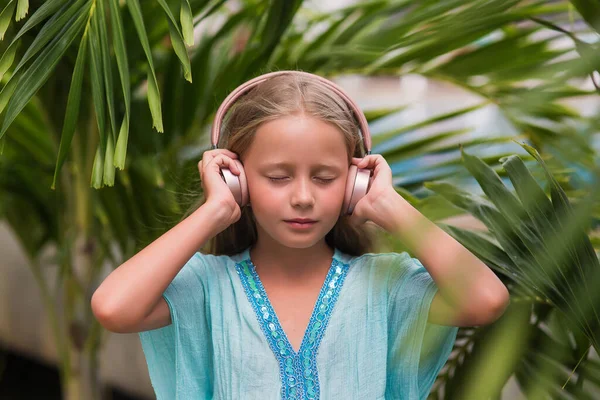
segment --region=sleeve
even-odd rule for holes
[[[390,351],[389,360],[391,367],[390,397],[397,398],[426,399],[433,385],[438,374],[450,356],[459,327],[433,324],[428,322],[428,317],[431,304],[438,289],[431,276],[418,259],[409,257],[405,252],[404,256],[399,258],[396,266],[398,274],[390,295],[389,314],[389,331]]]
[[[147,364],[151,382],[158,400],[170,399],[206,398],[210,390],[212,364],[212,358],[209,352],[210,332],[205,303],[205,293],[203,281],[204,267],[201,253],[196,253],[184,266],[169,285],[162,296],[167,303],[170,311],[172,323],[162,328],[139,332],[139,336]]]

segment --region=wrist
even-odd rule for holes
[[[374,216],[375,214],[378,220],[372,221],[390,233],[395,233],[401,229],[401,225],[403,220],[410,216],[411,211],[415,209],[400,195],[393,189],[391,189],[383,195],[377,197],[377,201],[373,203]]]
[[[228,220],[230,213],[224,206],[216,203],[210,202],[206,202],[195,212],[204,215],[203,221],[208,221],[208,227],[213,236],[221,232],[227,228],[230,224]]]

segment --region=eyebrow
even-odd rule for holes
[[[260,166],[263,168],[274,168],[293,169],[294,165],[290,163],[286,162],[277,162],[273,163],[266,163]],[[335,171],[339,171],[340,167],[336,165],[326,164],[317,164],[313,166],[311,166],[315,169],[326,169]]]

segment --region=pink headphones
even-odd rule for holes
[[[340,87],[326,79],[310,73],[299,71],[278,71],[259,76],[250,80],[236,88],[223,102],[217,111],[211,133],[211,142],[213,150],[217,148],[221,126],[223,118],[234,102],[242,95],[251,89],[270,78],[285,74],[295,74],[309,77],[325,84],[345,100],[357,118],[362,136],[366,156],[371,153],[371,139],[367,121],[362,111]],[[350,165],[343,205],[341,214],[351,215],[355,206],[361,198],[365,196],[370,186],[371,180],[371,169],[359,169],[354,165]],[[232,174],[228,168],[221,168],[221,175],[233,194],[239,206],[243,207],[249,203],[249,197],[246,178],[240,160],[234,160],[242,173],[238,176]]]

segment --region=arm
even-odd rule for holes
[[[192,214],[153,242],[109,274],[92,296],[91,304],[94,315],[105,328],[114,332],[135,332],[167,325],[171,322],[168,308],[162,297],[163,293],[188,260],[210,239],[225,228],[223,208],[206,202]]]
[[[382,155],[369,155],[362,159],[353,158],[352,162],[359,168],[369,168],[373,170],[373,177],[367,195],[359,201],[355,208],[353,217],[360,223],[370,220],[392,234],[397,235],[430,274],[438,289],[430,307],[429,321],[440,325],[473,326],[488,324],[499,318],[509,304],[509,292],[501,281],[486,265],[452,237],[424,216],[394,190],[392,183],[392,171]]]
[[[491,323],[500,317],[509,303],[509,294],[507,289],[497,276],[486,265],[452,237],[424,216],[393,189],[384,196],[380,196],[378,202],[372,205],[378,210],[375,214],[389,216],[373,222],[391,233],[397,235],[428,271],[438,287],[438,292],[433,300],[429,316],[430,322],[458,326],[473,326]]]
[[[198,166],[206,202],[193,213],[112,272],[96,290],[91,299],[92,311],[100,323],[107,329],[114,332],[137,332],[161,327],[172,323],[168,306],[162,296],[164,292],[186,263],[206,242],[240,218],[241,211],[228,187],[220,176],[220,168],[230,168],[233,175],[239,175],[241,171],[235,162],[237,154],[225,149],[213,149],[205,152]]]

